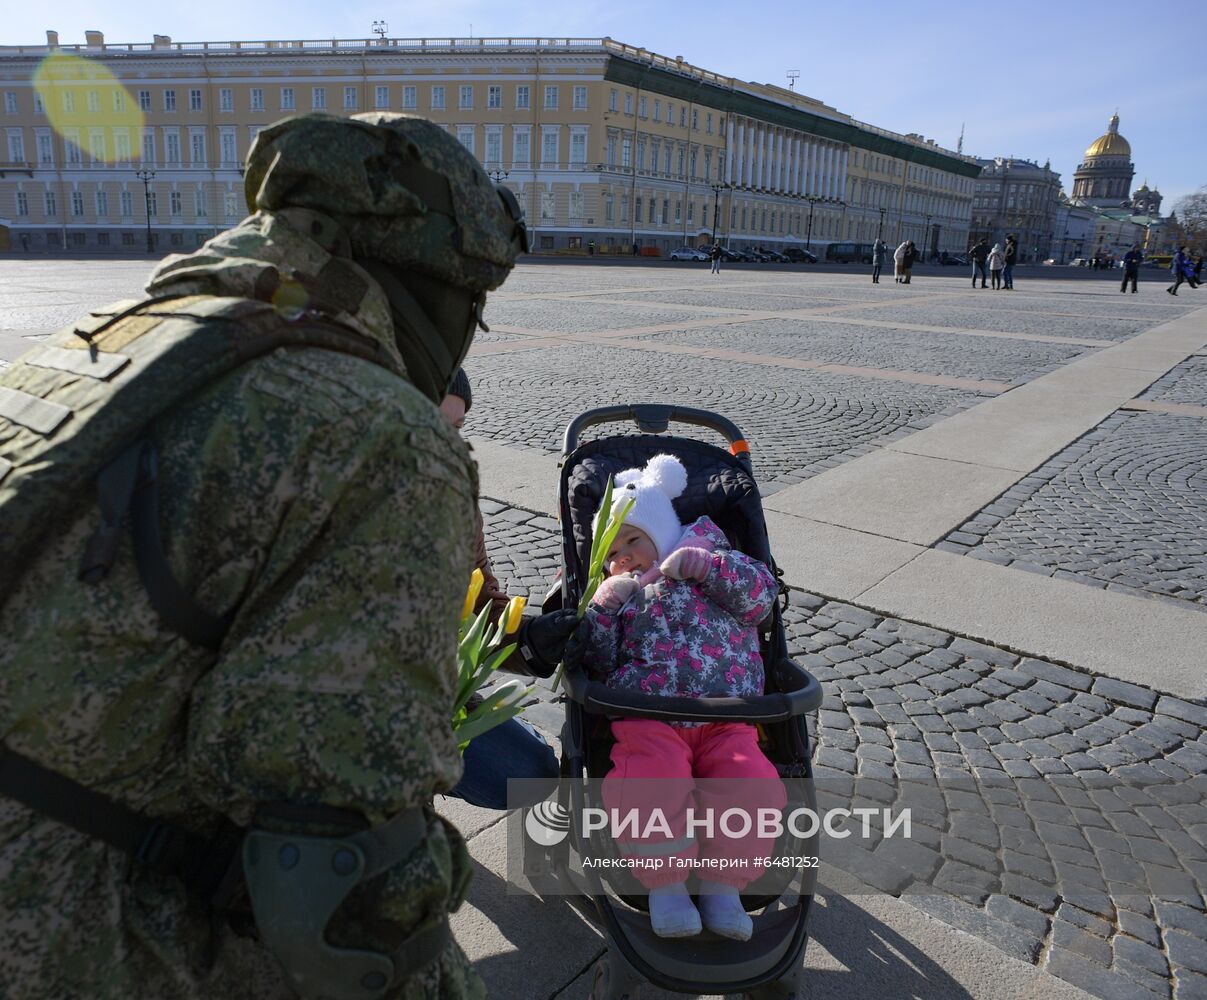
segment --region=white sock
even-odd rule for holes
[[[649,909],[652,927],[656,935],[665,938],[689,937],[700,934],[702,927],[700,914],[693,903],[684,883],[680,882],[651,889],[649,896]]]
[[[702,880],[698,897],[700,914],[704,926],[718,935],[741,941],[749,940],[753,930],[753,922],[749,915],[744,911],[738,889],[734,886]]]

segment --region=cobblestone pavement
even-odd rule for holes
[[[791,358],[803,358],[898,371],[926,372],[1021,384],[1091,350],[1087,347],[980,337],[971,345],[971,338],[955,334],[892,328],[888,325],[871,328],[841,323],[776,319],[727,325],[724,329],[661,333],[641,338],[662,343],[689,344],[715,348],[736,348],[747,352]]]
[[[1176,367],[1146,390],[1139,398],[1146,400],[1188,404],[1207,407],[1207,355],[1196,355]]]
[[[939,543],[938,547],[994,562],[1109,589],[1172,600],[1207,610],[1207,449],[1203,448],[1207,419],[1171,414],[1120,411],[1022,480]]]
[[[1207,827],[1202,806],[1207,768],[1207,709],[1130,683],[1092,675],[795,590],[785,617],[792,656],[821,680],[827,695],[813,727],[817,781],[827,789],[855,788],[873,802],[876,790],[915,783],[941,793],[947,805],[921,811],[906,848],[882,840],[872,851],[840,850],[829,862],[852,872],[878,891],[902,893],[917,907],[1102,998],[1172,997],[1181,1000],[1207,995],[1207,914],[1201,889],[1207,882]],[[557,526],[547,517],[489,500],[485,504],[488,547],[504,586],[516,593],[545,593],[557,563]],[[525,715],[555,746],[564,712],[543,685]],[[1137,886],[1162,886],[1155,896]]]
[[[917,311],[926,318],[915,321],[955,328],[966,327],[1016,333],[1028,333],[1053,336],[1079,337],[1091,329],[1095,338],[1116,341],[1125,340],[1158,322],[1147,315],[1133,318],[1118,318],[1118,311],[1091,316],[1055,314],[1049,311],[1024,312],[1013,309],[990,309],[980,302],[975,306],[944,303],[940,304],[925,304]],[[876,318],[879,310],[867,309],[854,311],[850,315],[861,317]],[[911,320],[915,311],[911,309],[909,313]],[[983,295],[992,294],[988,289]]]
[[[607,347],[576,345],[515,354],[473,356],[467,364],[474,384],[474,405],[466,421],[466,433],[560,453],[565,424],[587,407],[650,400],[711,409],[727,416],[745,432],[765,496],[777,487],[794,483],[890,439],[894,434],[915,429],[977,401],[978,395],[962,390],[807,371],[787,371],[765,366]],[[613,425],[600,425],[593,436],[630,430]],[[704,432],[700,436],[715,443],[721,439]]]

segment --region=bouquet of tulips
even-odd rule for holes
[[[496,670],[515,650],[515,643],[505,641],[518,631],[526,601],[524,597],[512,597],[497,624],[489,624],[491,606],[488,602],[475,617],[473,611],[485,579],[480,569],[474,569],[462,611],[458,639],[458,689],[452,717],[452,726],[462,752],[472,739],[505,722],[523,711],[522,702],[532,689],[514,678],[504,682],[479,704],[469,709],[468,704],[473,694],[489,681]]]
[[[617,511],[612,512],[613,481],[609,476],[601,502],[594,519],[592,529],[592,542],[586,584],[577,608],[580,620],[585,614],[588,606],[604,577],[604,563],[609,550],[633,505],[634,499],[628,499]],[[564,665],[559,667],[552,683],[555,691],[562,679]]]

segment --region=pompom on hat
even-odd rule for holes
[[[639,529],[648,535],[656,548],[659,560],[665,559],[680,539],[684,530],[673,507],[672,500],[682,494],[687,485],[687,473],[682,463],[672,455],[659,454],[652,457],[643,468],[626,470],[618,474],[614,479],[613,514],[630,499],[635,501],[624,522]]]

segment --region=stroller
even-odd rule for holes
[[[655,936],[648,920],[646,896],[629,872],[576,865],[574,857],[616,857],[616,848],[605,832],[583,830],[583,808],[598,803],[602,779],[611,766],[608,715],[702,721],[737,720],[759,725],[761,748],[792,786],[805,791],[787,805],[815,808],[806,715],[819,707],[823,695],[816,679],[789,659],[779,601],[760,629],[767,692],[760,697],[672,698],[616,691],[590,679],[580,666],[567,668],[561,767],[562,779],[558,805],[569,818],[569,838],[549,848],[524,840],[524,874],[537,893],[560,892],[605,932],[608,948],[592,986],[591,1000],[636,1000],[642,982],[687,994],[741,993],[751,1000],[795,997],[802,977],[808,918],[817,875],[814,869],[769,868],[742,893],[743,906],[754,915],[754,936],[745,943],[708,934],[671,940]],[[688,487],[673,503],[683,524],[707,514],[740,550],[764,562],[779,577],[770,550],[762,507],[746,444],[734,423],[706,410],[650,404],[635,404],[589,410],[570,422],[565,433],[558,495],[563,551],[562,581],[545,599],[544,610],[576,606],[585,587],[593,521],[609,476],[644,463],[659,451],[675,454],[688,470]],[[707,427],[724,435],[730,450],[687,438],[664,436],[671,421]],[[591,425],[632,419],[643,434],[613,436],[578,445],[579,434]],[[800,842],[786,828],[776,845],[777,857],[817,856],[816,837]]]

